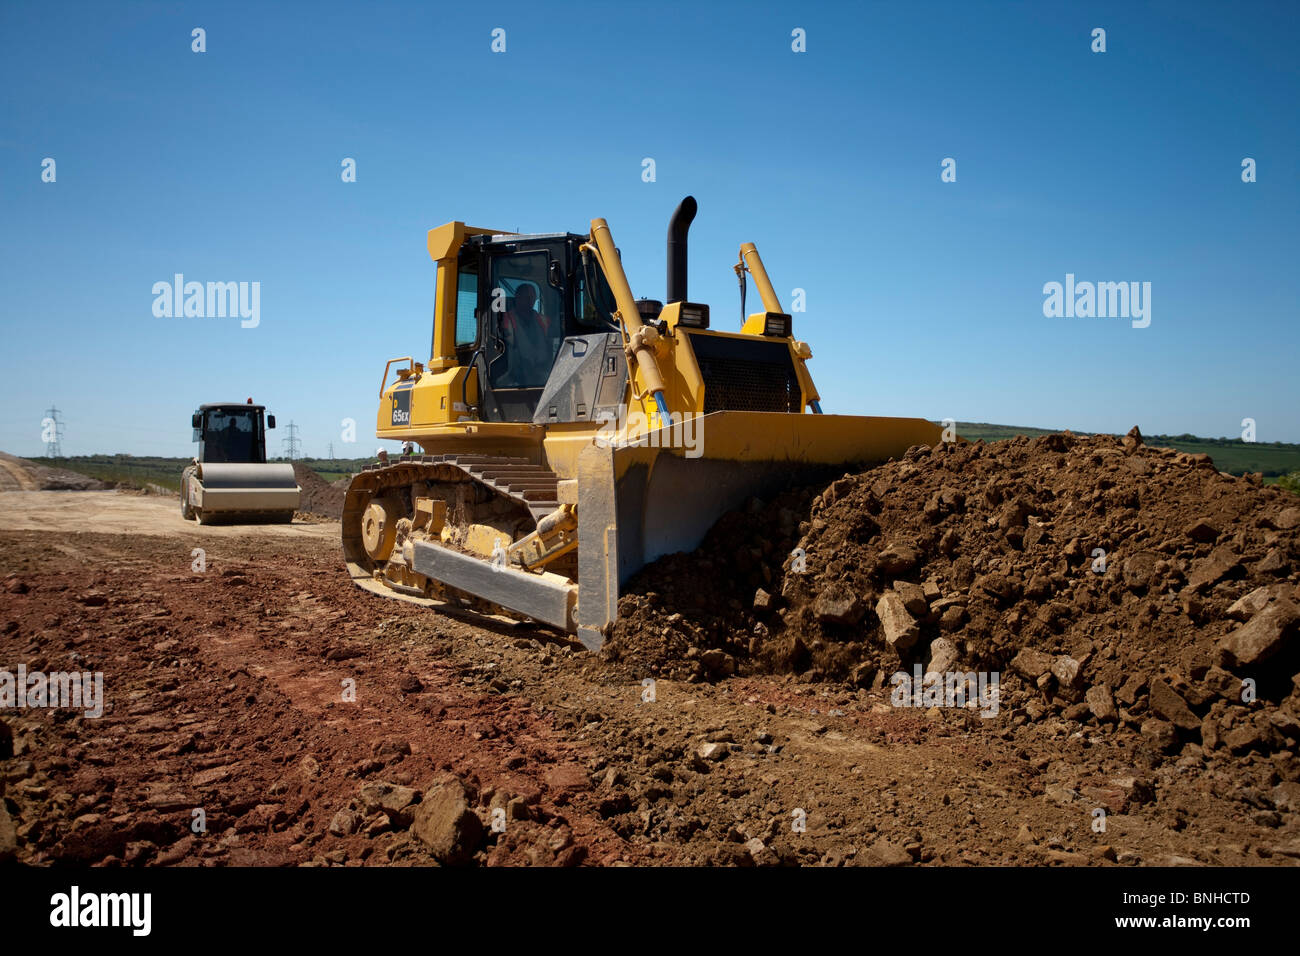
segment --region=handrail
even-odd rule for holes
[[[385,390],[388,372],[394,362],[407,361],[413,363],[408,367],[414,372],[413,356],[408,356],[393,358],[386,363],[385,369],[379,392],[379,396],[382,398]]]

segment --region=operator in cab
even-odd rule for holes
[[[506,341],[511,383],[523,387],[539,387],[544,385],[552,366],[562,330],[559,323],[535,310],[537,294],[534,286],[524,282],[516,289],[513,308],[504,314],[501,328]]]

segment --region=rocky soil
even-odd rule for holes
[[[723,519],[695,554],[669,557],[644,570],[620,601],[623,618],[604,653],[593,655],[540,628],[383,601],[351,587],[329,540],[209,539],[206,571],[192,571],[189,539],[101,534],[0,533],[0,668],[103,670],[107,702],[103,718],[50,709],[0,710],[0,857],[117,865],[310,864],[1099,865],[1300,863],[1300,508],[1294,496],[1218,472],[1208,460],[1147,447],[1135,432],[1124,440],[1053,435],[1038,440],[911,449],[905,459],[760,503]],[[967,678],[998,676],[996,698],[930,698],[933,677],[901,694],[897,673]]]

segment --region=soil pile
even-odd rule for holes
[[[725,516],[694,555],[673,555],[646,568],[626,591],[606,658],[636,671],[701,680],[743,671],[786,671],[881,690],[897,672],[1000,672],[1004,702],[1027,706],[1030,719],[1049,711],[1080,721],[1128,723],[1167,753],[1186,741],[1233,751],[1286,751],[1300,736],[1300,498],[1249,477],[1220,474],[1209,457],[1144,446],[1137,428],[1123,439],[1055,434],[1035,439],[913,448],[900,460],[768,503],[751,501],[744,513]]]
[[[346,491],[347,482],[327,482],[306,465],[296,461],[293,466],[297,481],[302,490],[299,511],[307,513],[335,519],[341,519]]]

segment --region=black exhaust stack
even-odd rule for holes
[[[668,303],[687,300],[687,280],[688,276],[687,259],[687,233],[691,224],[697,213],[697,203],[693,196],[686,196],[676,208],[670,220],[667,237],[667,254],[666,299]]]

